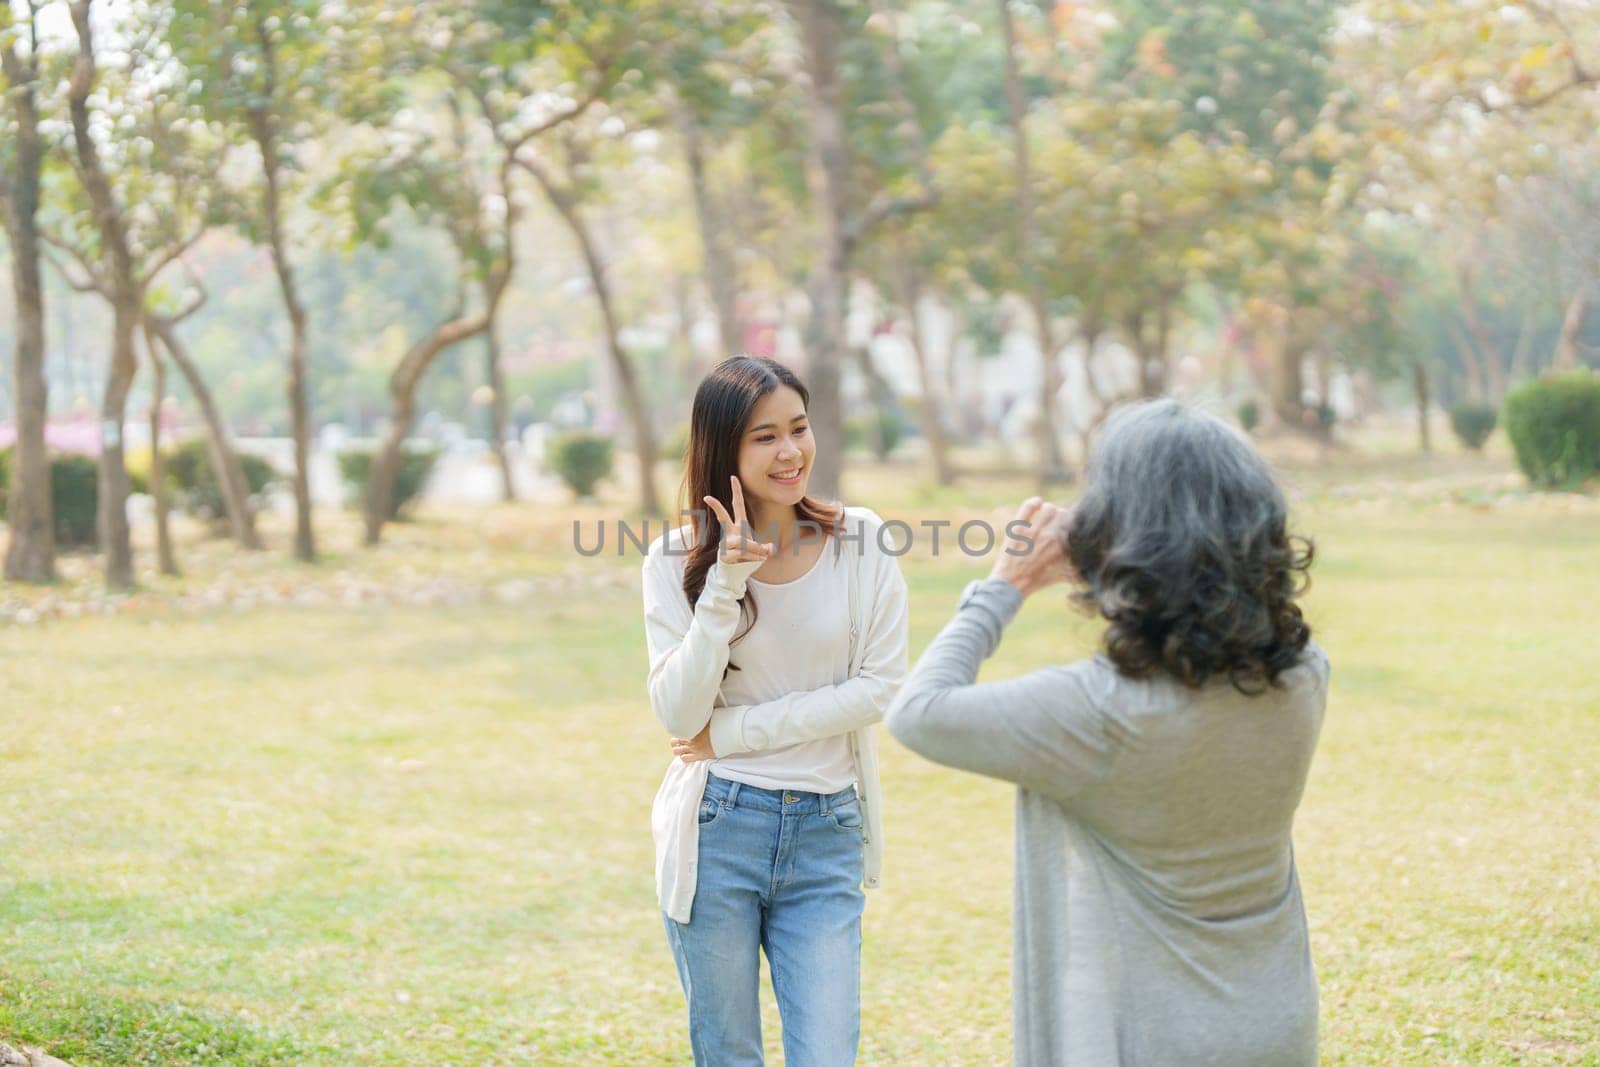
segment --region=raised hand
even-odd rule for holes
[[[989,576],[1010,581],[1025,596],[1044,588],[1074,579],[1065,551],[1065,531],[1071,512],[1036,496],[1024,501],[1007,527],[1008,534],[1005,545]]]
[[[703,499],[716,515],[720,523],[723,537],[719,557],[722,562],[728,565],[745,562],[764,561],[770,558],[775,549],[773,545],[754,540],[754,531],[748,522],[742,487],[737,476],[731,476],[733,512],[732,517],[716,497],[707,495]]]

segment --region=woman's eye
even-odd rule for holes
[[[802,436],[806,434],[809,428],[810,427],[804,426],[797,428],[795,432],[797,436]]]
[[[769,443],[776,439],[771,436],[764,436],[757,439],[759,443]]]

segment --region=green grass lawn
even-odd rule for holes
[[[162,581],[111,611],[0,629],[0,1040],[41,1045],[76,1064],[686,1063],[684,1008],[654,902],[648,809],[669,753],[646,701],[636,558],[580,560],[565,548],[575,510],[424,516],[373,557],[347,551],[307,577],[273,554],[239,564],[228,550],[191,547],[191,578]],[[1415,494],[1338,490],[1314,478],[1296,508],[1320,553],[1307,610],[1335,666],[1329,715],[1295,838],[1321,981],[1324,1061],[1334,1064],[1600,1063],[1600,511],[1591,502],[1478,496],[1448,484]],[[867,897],[862,1062],[989,1065],[1010,1060],[1011,789],[926,764],[885,740],[889,843],[884,887]],[[1089,652],[1097,630],[1048,593],[1028,605],[984,675],[994,679]],[[959,492],[903,487],[888,473],[856,496],[905,518],[978,516],[1024,490],[1002,480]],[[903,562],[912,588],[914,656],[942,623],[978,561],[913,553]],[[338,596],[353,580],[421,587],[441,573],[486,586],[531,576],[523,595],[371,600]],[[198,596],[228,582],[255,606]],[[777,1020],[768,1003],[767,1047],[779,1058]]]

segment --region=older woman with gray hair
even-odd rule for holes
[[[933,761],[1017,783],[1014,979],[1016,1062],[1022,1065],[1297,1067],[1317,1063],[1317,991],[1290,832],[1323,719],[1329,668],[1294,602],[1311,559],[1311,545],[1287,533],[1285,500],[1262,459],[1222,421],[1166,400],[1127,406],[1108,419],[1089,466],[1084,496],[1069,513],[1034,498],[1022,505],[992,575],[967,587],[955,617],[931,643],[885,717],[889,731],[904,744]],[[1004,681],[974,685],[976,674],[1029,594],[1067,580],[1078,584],[1075,599],[1107,621],[1102,653]]]

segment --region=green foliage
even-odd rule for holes
[[[402,450],[387,518],[391,521],[399,520],[402,510],[421,494],[440,455],[440,449],[432,447],[408,447]],[[376,451],[372,449],[352,449],[339,453],[338,462],[341,476],[352,502],[359,506],[365,500]]]
[[[97,544],[98,462],[96,458],[78,454],[60,454],[51,460],[51,488],[57,545],[63,547],[89,547]]]
[[[1113,0],[1108,5],[1118,24],[1105,41],[1102,76],[1109,82],[1126,84],[1145,97],[1173,99],[1183,105],[1185,127],[1206,134],[1242,133],[1256,149],[1270,151],[1286,137],[1279,126],[1287,120],[1303,131],[1314,123],[1330,88],[1328,36],[1338,7],[1329,0],[1306,0],[1288,5],[1277,0],[1232,0],[1228,3],[1200,2],[1177,5],[1161,0]]]
[[[1451,409],[1450,418],[1452,429],[1463,445],[1474,451],[1480,451],[1497,423],[1498,414],[1495,408],[1486,405],[1468,403],[1459,405]]]
[[[97,544],[98,462],[95,458],[76,454],[58,454],[50,460],[52,503],[58,545],[62,547],[91,547]],[[0,520],[5,519],[12,461],[12,447],[0,449]],[[130,470],[131,491],[137,493],[147,492],[147,480],[141,472]]]
[[[216,521],[226,517],[226,507],[219,480],[211,462],[210,450],[205,437],[195,437],[179,443],[167,456],[167,480],[174,493],[178,508],[191,516]],[[244,473],[249,493],[253,496],[265,491],[278,480],[278,473],[266,459],[242,452],[239,457]]]
[[[684,460],[687,456],[690,437],[690,424],[686,421],[679,423],[673,427],[664,440],[661,447],[661,453],[663,457],[676,461]]]
[[[532,402],[531,414],[534,421],[548,422],[556,405],[567,395],[585,390],[589,383],[589,362],[583,359],[574,359],[567,362],[543,365],[516,377],[516,391],[528,395]]]
[[[1237,407],[1236,412],[1239,423],[1246,433],[1252,433],[1260,423],[1261,413],[1259,401],[1252,397],[1244,400]]]
[[[581,430],[575,430],[558,435],[550,444],[548,451],[548,464],[579,497],[592,496],[595,486],[611,473],[614,455],[611,438]]]
[[[1575,488],[1600,473],[1600,376],[1585,369],[1526,382],[1507,397],[1503,410],[1503,424],[1521,470],[1536,487],[1548,489]]]
[[[905,422],[899,412],[885,408],[879,408],[867,415],[855,416],[846,420],[844,429],[846,448],[852,450],[871,449],[876,459],[880,461],[888,459],[905,435]]]

